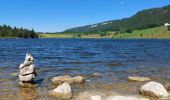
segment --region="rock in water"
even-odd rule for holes
[[[160,97],[165,97],[169,96],[168,92],[167,91],[163,85],[159,83],[152,81],[147,83],[142,86],[141,85],[140,92],[141,94],[147,96],[155,97],[162,98]]]
[[[62,83],[66,82],[70,84],[74,83],[73,82],[72,77],[68,75],[64,75],[66,76],[59,76],[52,78],[52,80],[53,84],[58,85],[62,84]]]
[[[127,96],[110,96],[110,98],[109,96],[107,100],[148,100],[150,99],[144,98],[140,98]]]
[[[141,77],[133,76],[129,76],[128,79],[129,81],[142,82],[146,81],[150,81],[152,79],[145,77]]]
[[[31,54],[26,54],[25,60],[24,63],[20,64],[19,71],[20,69],[19,74],[19,79],[21,84],[22,81],[23,85],[25,83],[32,83],[34,79],[35,79],[37,75],[35,69],[35,65],[32,63],[34,63],[34,59]]]
[[[35,75],[33,74],[29,74],[24,76],[23,75],[19,75],[19,78],[21,82],[32,82],[33,80],[34,78],[35,80]]]
[[[90,99],[93,100],[102,100],[101,96],[97,95],[93,96],[91,96]]]
[[[66,83],[64,83],[61,85],[60,85],[55,89],[50,92],[49,91],[49,95],[56,97],[58,99],[69,99],[73,97],[73,94],[71,88],[69,84],[65,82]]]
[[[80,84],[85,82],[85,78],[82,76],[77,76],[73,77],[74,84],[75,83],[79,83]]]
[[[108,91],[107,93],[104,91],[97,91],[99,90],[95,91],[97,90],[93,91],[94,90],[90,91],[86,91],[80,92],[77,96],[76,95],[74,99],[77,100],[106,100],[105,97],[106,99],[106,95],[108,95]]]
[[[170,84],[166,84],[166,86],[165,86],[168,91],[170,91]]]
[[[66,75],[64,76],[59,76],[52,78],[52,80],[53,84],[58,85],[62,84],[62,83],[66,82],[70,84],[76,83],[74,84],[80,84],[85,82],[85,78],[82,76],[70,77],[72,76]]]
[[[34,88],[38,85],[31,83],[27,83],[19,82],[19,84],[17,84],[21,87],[26,88]]]

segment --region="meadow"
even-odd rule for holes
[[[148,29],[140,30],[135,30],[130,33],[123,33],[115,34],[114,32],[112,33],[108,33],[105,35],[104,36],[96,33],[87,34],[81,33],[63,33],[51,34],[53,33],[49,34],[39,34],[39,37],[42,38],[109,38],[124,39],[142,39],[146,38],[147,40],[147,38],[152,39],[152,38],[159,39],[169,39],[170,37],[170,31],[168,31],[167,27],[163,26],[159,27],[151,28]]]

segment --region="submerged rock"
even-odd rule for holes
[[[75,98],[75,100],[107,100],[105,98],[107,94],[108,96],[108,93],[103,91],[86,91],[79,93]]]
[[[165,87],[167,90],[168,91],[170,91],[170,84],[167,84]]]
[[[36,84],[30,83],[19,82],[19,84],[18,85],[23,88],[35,88],[36,86]]]
[[[108,100],[148,100],[150,99],[144,98],[140,98],[128,96],[111,96],[106,99]]]
[[[80,84],[85,82],[85,78],[81,76],[77,76],[72,78],[74,83],[79,83]]]
[[[13,72],[15,73],[11,73],[10,76],[16,77],[20,74],[17,72]]]
[[[162,98],[160,97],[165,97],[169,96],[168,92],[167,91],[163,85],[159,83],[152,81],[147,83],[142,86],[141,85],[140,92],[141,94],[147,96],[155,97]]]
[[[61,85],[60,85],[55,89],[49,92],[49,95],[56,97],[58,99],[69,99],[73,97],[73,94],[71,88],[69,84],[65,82],[66,83],[64,83]]]
[[[59,76],[52,78],[52,80],[53,84],[58,85],[62,84],[62,83],[66,82],[70,84],[74,83],[73,82],[72,77],[67,75],[63,76]]]
[[[93,100],[102,100],[102,97],[98,95],[93,95],[95,96],[91,96],[90,99]]]
[[[23,84],[21,85],[20,83],[24,83],[24,84],[29,83],[33,83],[33,82],[37,75],[35,69],[35,65],[33,64],[34,60],[34,59],[31,54],[26,54],[25,60],[24,63],[20,64],[19,71],[20,69],[19,73],[20,86],[23,86]]]
[[[67,75],[63,76],[59,76],[52,78],[52,80],[53,84],[58,85],[62,84],[62,83],[66,82],[70,84],[77,83],[77,84],[84,83],[85,82],[85,78],[81,76],[77,76],[72,78],[71,76]]]
[[[102,74],[100,73],[96,73],[98,72],[94,73],[90,76],[95,77],[102,77]]]
[[[133,76],[129,76],[128,79],[129,81],[142,82],[146,81],[150,81],[152,79],[145,77],[141,77]]]

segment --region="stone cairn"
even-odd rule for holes
[[[34,59],[32,55],[30,54],[26,54],[26,55],[24,63],[20,64],[19,69],[19,77],[20,83],[19,81],[19,86],[24,87],[30,87],[30,84],[33,84],[34,82],[35,77],[36,79],[37,74],[35,70],[35,65],[32,63],[34,63]]]

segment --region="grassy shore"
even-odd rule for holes
[[[153,28],[141,30],[136,30],[131,33],[124,33],[120,34],[110,33],[105,36],[100,36],[100,34],[88,34],[88,35],[81,33],[70,33],[54,34],[39,34],[40,38],[116,38],[121,39],[119,38],[126,39],[132,39],[130,38],[134,39],[133,38],[137,39],[144,38],[150,38],[165,39],[170,39],[170,31],[167,30],[167,27],[162,26],[160,27]]]
[[[99,35],[101,34],[91,34],[87,35],[80,33],[82,35],[80,35],[76,33],[77,34],[71,33],[64,33],[60,34],[41,34],[39,35],[41,39],[42,38],[112,38],[112,35],[102,36]]]
[[[114,35],[113,38],[150,38],[165,39],[170,39],[170,31],[168,31],[167,27],[162,26],[162,27],[151,28],[149,29],[140,30],[136,30],[131,33],[126,33]]]
[[[52,34],[48,33],[50,34],[39,34],[39,38],[108,38],[123,39],[134,39],[132,38],[136,39],[147,38],[152,39],[150,38],[163,39],[170,39],[170,31],[168,31],[167,27],[164,26],[153,28],[141,30],[136,30],[131,33],[125,33],[117,34],[113,32],[108,32],[106,35],[102,36],[99,34],[87,34],[89,35],[82,33],[68,33],[54,34],[50,33]],[[18,37],[13,37],[9,36],[5,37],[0,36],[0,38],[16,38]]]
[[[141,30],[136,30],[131,33],[125,33],[117,34],[113,32],[108,32],[106,35],[102,36],[99,34],[87,34],[89,35],[82,33],[68,33],[54,34],[50,33],[52,34],[48,33],[50,34],[39,34],[39,38],[108,38],[123,39],[139,39],[146,38],[153,39],[151,38],[156,39],[170,39],[170,31],[168,31],[167,27],[164,26],[153,28]],[[16,37],[11,37],[9,36],[5,37],[1,37],[0,35],[0,38],[18,38]]]

